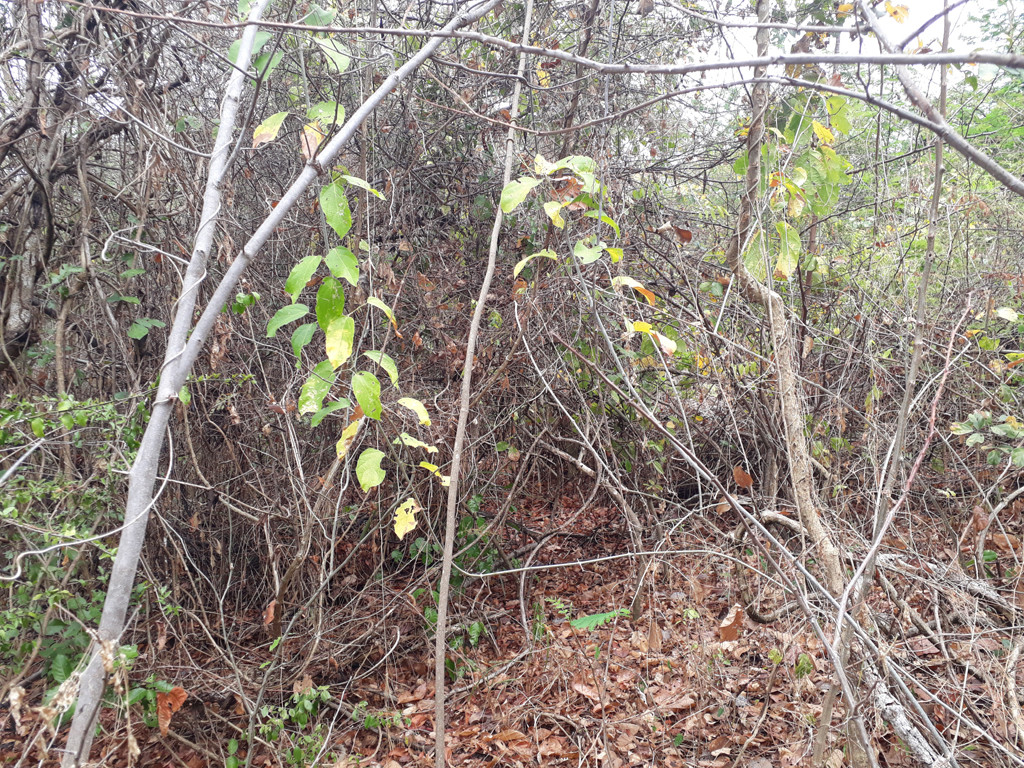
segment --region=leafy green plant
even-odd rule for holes
[[[813,660],[807,653],[801,653],[794,665],[794,673],[797,678],[805,677],[811,674],[815,668]]]
[[[404,716],[399,712],[391,710],[378,710],[370,711],[368,702],[362,700],[353,709],[352,718],[367,730],[380,730],[394,727],[398,728],[407,726],[411,722],[410,718]]]
[[[995,575],[992,570],[987,565],[998,562],[998,553],[992,550],[985,549],[982,553],[982,560],[986,565],[984,571],[987,578],[993,578]],[[973,568],[977,562],[972,558],[964,564],[964,568]]]
[[[322,749],[326,736],[322,723],[312,723],[322,704],[330,700],[331,696],[326,685],[294,693],[287,704],[283,706],[263,706],[260,710],[262,721],[259,726],[260,737],[270,742],[288,742],[284,746],[284,757],[288,765],[300,768],[312,764]]]
[[[239,743],[237,739],[232,738],[228,742],[227,748],[228,754],[225,760],[225,768],[239,768],[240,764],[241,764],[238,755]]]
[[[612,611],[584,616],[574,619],[570,623],[573,628],[588,631],[592,631],[612,622],[617,618],[628,615],[630,612],[628,608],[621,608]]]
[[[987,451],[986,461],[989,465],[996,466],[1002,463],[1007,455],[1012,464],[1019,467],[1024,466],[1024,424],[1013,415],[1003,415],[995,418],[990,410],[976,410],[968,416],[965,421],[952,423],[950,427],[953,434],[966,436],[966,446],[971,447],[977,446]]]

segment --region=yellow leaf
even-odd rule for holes
[[[421,425],[430,426],[431,420],[427,411],[422,402],[414,398],[405,397],[398,400],[398,404],[402,406],[416,414]]]
[[[851,3],[841,3],[837,8],[837,15],[839,18],[843,18],[849,15],[853,11],[854,5]]]
[[[343,459],[351,446],[358,432],[364,418],[359,418],[348,425],[343,431],[341,437],[337,443],[336,448],[338,459]]]
[[[446,487],[450,485],[450,476],[446,476],[441,474],[438,467],[430,462],[422,461],[419,466],[426,469],[439,479],[442,486]]]
[[[320,130],[318,121],[304,126],[300,137],[300,149],[304,159],[308,161],[315,155],[321,143],[325,137],[324,133]]]
[[[273,141],[277,136],[285,118],[289,114],[286,112],[279,112],[269,117],[265,120],[254,130],[252,147],[256,148],[264,143]]]
[[[561,229],[565,228],[565,221],[560,212],[564,204],[557,201],[547,201],[543,207],[545,212],[551,220],[553,225]]]
[[[824,125],[817,121],[813,121],[812,125],[814,132],[822,144],[829,145],[833,143],[835,139],[831,131]]]
[[[341,316],[331,321],[326,330],[325,341],[326,354],[333,368],[337,370],[351,355],[353,350],[354,334],[354,319],[350,316]]]
[[[612,287],[626,286],[634,290],[643,295],[650,305],[654,306],[656,302],[656,298],[655,294],[645,287],[639,282],[632,278],[627,276],[618,276],[612,279]]]
[[[904,23],[907,19],[910,11],[906,5],[895,5],[887,0],[885,3],[885,8],[888,14],[899,23]]]
[[[410,497],[398,507],[395,514],[394,527],[394,531],[400,540],[408,533],[415,529],[416,525],[416,513],[422,509],[415,499]]]
[[[372,306],[384,312],[399,338],[403,338],[398,332],[398,328],[394,313],[390,307],[378,298],[374,297],[367,298],[367,305]]]
[[[655,331],[650,324],[642,321],[634,321],[632,324],[633,330],[648,334],[651,338],[659,347],[664,355],[673,356],[677,349],[677,343],[673,340]]]
[[[549,87],[550,83],[550,77],[547,71],[539,67],[538,67],[536,71],[538,81],[541,87]]]

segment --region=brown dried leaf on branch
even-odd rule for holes
[[[162,692],[158,692],[156,696],[157,700],[157,714],[159,729],[162,737],[167,737],[170,723],[173,714],[179,710],[187,698],[188,694],[183,688],[176,686],[166,693]]]
[[[751,476],[743,467],[736,465],[733,469],[733,477],[736,484],[745,490],[749,491],[752,487],[754,482]]]

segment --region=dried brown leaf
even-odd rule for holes
[[[180,709],[189,694],[181,687],[174,687],[171,691],[166,693],[162,692],[157,692],[157,713],[159,729],[162,736],[167,737],[172,715]]]
[[[751,476],[743,467],[736,465],[733,469],[733,476],[736,484],[745,490],[750,490],[753,485],[753,479]]]
[[[744,611],[741,605],[735,603],[720,625],[720,639],[724,642],[729,642],[736,641],[739,636],[739,632],[743,622]]]

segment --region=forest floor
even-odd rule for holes
[[[527,581],[524,629],[518,574],[470,581],[454,608],[455,622],[481,620],[485,630],[451,654],[454,671],[448,690],[447,759],[452,766],[645,766],[721,768],[785,768],[847,764],[843,726],[846,710],[841,698],[832,709],[830,726],[813,757],[830,685],[830,663],[799,613],[767,625],[754,623],[740,611],[734,563],[705,544],[730,529],[729,520],[698,519],[672,535],[673,551],[647,572],[643,615],[634,623],[627,612],[638,580],[636,562],[628,556],[539,571]],[[102,766],[158,766],[194,768],[309,765],[344,766],[425,766],[433,764],[433,694],[430,634],[420,621],[419,638],[351,679],[328,653],[308,654],[298,641],[292,654],[308,659],[305,670],[284,669],[297,696],[325,685],[331,696],[300,726],[284,717],[283,734],[263,729],[249,756],[242,734],[249,720],[240,698],[216,689],[215,681],[232,679],[220,652],[201,633],[169,643],[166,627],[142,627],[141,662],[159,646],[163,652],[155,673],[170,678],[180,664],[175,682],[191,692],[164,735],[144,722],[135,706],[129,723],[113,707],[104,713],[105,734],[98,739],[92,755]],[[629,550],[617,510],[594,508],[572,524],[578,534],[553,536],[537,554],[536,564],[566,563]],[[37,749],[20,764],[25,746],[7,709],[0,710],[0,764],[57,765],[55,749],[40,764]],[[894,643],[888,653],[922,677],[941,651],[922,637]],[[579,499],[563,498],[553,504],[550,497],[518,512],[518,522],[536,531],[551,530],[553,517],[579,506]],[[265,641],[233,656],[250,698],[258,694],[261,666],[273,656]],[[882,766],[910,766],[914,761],[894,739],[879,755]],[[758,596],[768,608],[780,605],[780,591],[762,585]],[[289,686],[282,675],[278,691],[265,692],[266,701],[288,700]],[[37,734],[38,710],[22,713],[23,731]],[[27,688],[26,702],[40,702],[45,684],[40,679]],[[233,619],[266,631],[256,611]],[[130,759],[127,734],[130,728],[139,747],[138,757]],[[757,558],[749,549],[740,556],[752,565]],[[403,599],[415,607],[410,588]]]

